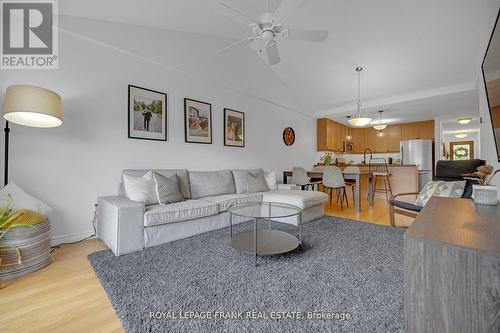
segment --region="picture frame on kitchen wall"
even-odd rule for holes
[[[224,108],[224,145],[232,147],[245,147],[245,115],[243,112],[231,109]]]
[[[128,85],[128,138],[148,140],[167,141],[168,117],[168,104],[167,93],[157,91],[132,85]]]
[[[212,144],[212,113],[211,104],[209,103],[188,98],[184,98],[184,107],[185,143],[191,143]]]

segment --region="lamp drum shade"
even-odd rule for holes
[[[62,123],[61,99],[59,95],[52,91],[40,87],[29,85],[14,85],[7,88],[3,107],[4,118],[8,121],[20,125],[31,127],[47,128],[60,126]]]

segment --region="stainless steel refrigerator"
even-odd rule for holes
[[[419,192],[425,184],[433,178],[433,144],[432,140],[417,139],[419,140],[408,140],[400,142],[400,148],[401,160],[403,165],[413,164],[417,165],[419,182]]]

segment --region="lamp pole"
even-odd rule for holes
[[[5,147],[4,166],[4,185],[5,187],[8,183],[8,168],[9,148],[9,136],[10,132],[9,123],[10,122],[6,121],[4,131],[4,141]]]

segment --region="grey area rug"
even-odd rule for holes
[[[403,304],[403,231],[395,228],[330,217],[324,217],[303,226],[304,250],[273,257],[259,257],[259,265],[255,267],[251,256],[240,253],[229,246],[228,228],[177,241],[116,258],[109,249],[89,255],[89,259],[126,332],[333,332],[337,331],[362,332],[385,332],[404,331]],[[279,228],[294,231],[287,225]]]

